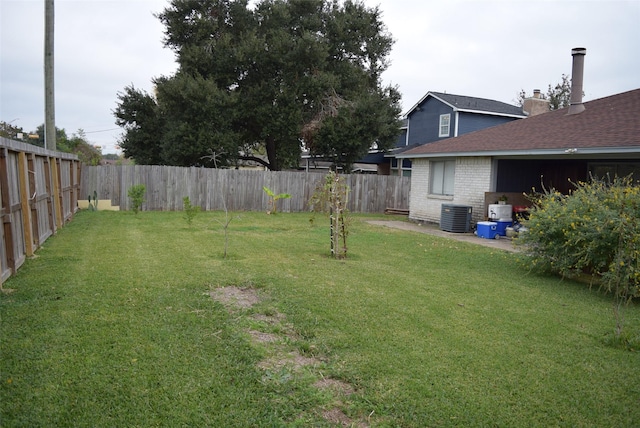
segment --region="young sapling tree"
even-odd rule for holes
[[[263,189],[270,199],[269,200],[270,209],[267,210],[267,214],[277,214],[277,201],[280,199],[286,199],[291,198],[291,194],[287,193],[283,193],[277,194],[267,187],[263,185]]]
[[[223,228],[225,241],[224,246],[224,251],[223,258],[227,259],[228,249],[228,227],[232,220],[232,218],[229,214],[226,202],[227,190],[226,188],[223,188],[220,194],[224,212],[225,213],[225,217],[224,221],[219,221]],[[218,158],[224,154],[224,152],[218,153],[211,151],[211,154],[202,157],[213,162],[216,169],[218,168],[217,163]]]
[[[312,212],[320,212],[328,214],[330,223],[330,250],[333,257],[339,259],[344,259],[347,255],[347,244],[348,228],[350,221],[347,208],[348,196],[349,189],[345,182],[345,179],[333,171],[331,171],[325,177],[324,181],[317,186],[309,202]]]

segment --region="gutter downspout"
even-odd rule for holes
[[[408,146],[409,144],[409,138],[410,124],[410,120],[407,116],[407,127],[405,137],[405,146]]]
[[[458,136],[459,118],[459,112],[457,109],[455,112],[455,122],[454,133],[454,137],[456,137]]]

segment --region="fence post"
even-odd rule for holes
[[[25,254],[29,257],[34,254],[33,241],[33,228],[31,208],[29,202],[32,196],[30,195],[29,176],[29,172],[26,155],[24,152],[18,152],[18,177],[20,196],[20,201],[22,214],[24,233]]]
[[[63,224],[62,221],[62,197],[60,189],[60,177],[58,165],[59,165],[59,158],[55,158],[51,165],[52,169],[53,194],[52,196],[54,204],[55,218],[56,219],[55,224],[54,233],[56,232],[57,228],[61,228]]]
[[[71,201],[71,211],[75,214],[77,210],[79,197],[80,187],[81,167],[81,163],[78,161],[72,161],[72,165],[71,170],[72,172],[71,177],[73,189]]]
[[[1,199],[0,204],[1,211],[0,216],[2,223],[2,232],[1,237],[4,239],[0,243],[4,245],[1,249],[4,253],[4,260],[9,275],[15,273],[16,266],[15,263],[15,256],[13,244],[12,215],[9,190],[8,171],[7,159],[9,151],[5,148],[0,148],[0,195]],[[5,275],[4,264],[0,259],[0,288],[4,281]]]

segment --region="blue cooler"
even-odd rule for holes
[[[497,228],[498,234],[502,236],[506,236],[506,227],[510,227],[514,224],[513,223],[511,219],[499,219],[497,222]]]
[[[482,238],[491,239],[495,239],[498,234],[499,236],[498,229],[498,223],[489,221],[483,221],[477,223],[477,236]],[[506,234],[506,229],[505,232]]]

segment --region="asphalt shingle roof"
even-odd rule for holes
[[[478,111],[491,113],[495,113],[524,116],[524,114],[521,107],[519,107],[499,101],[481,98],[444,93],[436,92],[431,92],[429,93],[441,99],[455,108],[459,110]]]
[[[422,157],[431,154],[458,154],[484,152],[506,152],[541,151],[549,149],[569,149],[610,148],[612,153],[621,148],[640,148],[640,88],[584,103],[586,110],[578,114],[568,116],[566,108],[520,120],[473,132],[457,137],[422,145],[402,153],[401,157]]]

